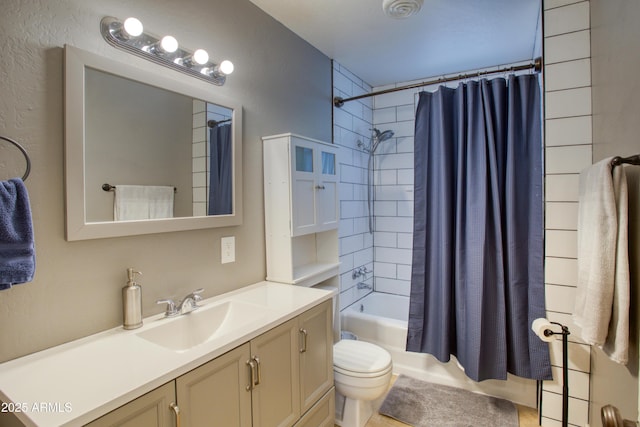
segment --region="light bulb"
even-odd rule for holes
[[[162,38],[160,44],[161,49],[167,53],[171,53],[175,52],[178,48],[178,43],[176,39],[172,36],[168,35]]]
[[[143,26],[140,20],[134,17],[130,17],[125,20],[123,24],[123,28],[126,34],[131,37],[136,37],[140,36],[143,32]]]
[[[228,60],[224,60],[219,64],[218,68],[220,72],[226,75],[227,75],[231,74],[234,70],[234,66],[232,62]]]
[[[194,61],[195,62],[201,65],[203,65],[207,63],[209,59],[209,56],[207,52],[203,49],[198,49],[193,53],[192,57]]]

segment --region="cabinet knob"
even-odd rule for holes
[[[319,190],[324,190],[325,188],[325,186],[323,185],[316,185],[315,188]]]

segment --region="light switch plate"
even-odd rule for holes
[[[227,237],[221,237],[221,264],[235,262],[235,236],[231,236]]]

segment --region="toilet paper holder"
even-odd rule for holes
[[[568,427],[568,336],[570,332],[567,326],[557,322],[551,322],[544,318],[538,318],[532,324],[532,329],[541,340],[547,342],[552,341],[552,337],[556,335],[562,335],[563,349],[563,353],[562,358],[563,362],[562,367],[563,372],[562,401],[562,427]],[[551,329],[553,324],[560,327],[560,333]]]

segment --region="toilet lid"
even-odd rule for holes
[[[343,370],[358,373],[369,374],[384,371],[389,369],[391,365],[391,356],[386,350],[378,346],[364,341],[348,340],[342,340],[334,345],[334,367]]]

